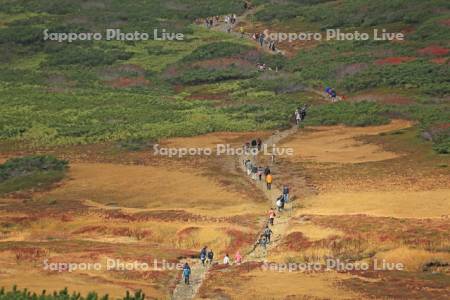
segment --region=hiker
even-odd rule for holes
[[[272,175],[269,173],[266,177],[266,182],[267,190],[271,190],[271,187],[273,179]]]
[[[214,20],[212,17],[210,20],[210,27],[213,27],[214,21]]]
[[[255,165],[253,165],[252,168],[252,179],[254,180],[258,179],[257,178],[258,167]]]
[[[228,253],[227,253],[224,258],[223,261],[223,262],[225,265],[229,265],[230,263],[230,257],[229,259]]]
[[[210,266],[213,262],[214,254],[212,250],[210,250],[207,255],[209,265],[210,263]]]
[[[274,53],[276,50],[276,41],[273,41],[272,46],[270,48]]]
[[[269,227],[267,224],[263,232],[263,233],[266,238],[268,243],[270,243],[270,239],[273,232]]]
[[[289,187],[286,185],[284,185],[283,188],[283,197],[284,203],[288,203],[289,199]]]
[[[259,137],[257,140],[257,145],[258,151],[261,151],[262,145],[262,141]]]
[[[332,90],[330,95],[331,97],[332,102],[336,102],[336,99],[337,95],[335,91],[333,90]]]
[[[303,121],[304,121],[304,120],[306,116],[307,108],[306,104],[301,108],[300,113],[300,120]]]
[[[279,196],[278,195],[277,201],[276,199],[275,203],[277,207],[278,212],[282,212],[280,211],[283,210],[284,206],[283,195]]]
[[[185,284],[188,285],[190,284],[189,277],[190,279],[191,269],[188,263],[187,264],[187,261],[183,267],[183,275]]]
[[[233,24],[236,23],[237,19],[237,18],[236,14],[233,14]]]
[[[276,203],[276,205],[279,212],[284,209],[284,200],[283,195],[281,195],[277,198]]]
[[[207,256],[207,246],[204,246],[201,251],[200,254],[200,258],[202,265],[205,265],[205,261]]]
[[[272,227],[274,224],[274,219],[276,216],[275,210],[272,207],[269,212],[269,223]]]
[[[245,37],[244,36],[244,32],[245,34],[244,27],[242,26],[240,26],[239,32],[240,30],[241,38]]]
[[[247,175],[250,176],[252,171],[253,165],[249,159],[246,165],[246,167]]]
[[[268,242],[266,236],[262,235],[261,236],[259,242],[260,245],[265,249],[266,249]]]
[[[228,15],[226,16],[225,17],[224,21],[227,25],[229,23],[230,19]]]
[[[242,257],[239,252],[238,250],[235,256],[235,261],[238,265],[239,264],[242,262]]]
[[[299,109],[296,109],[295,112],[295,120],[297,125],[299,125],[299,124],[301,120],[300,112]]]
[[[264,33],[260,33],[259,36],[259,42],[261,47],[263,47],[265,37]]]
[[[264,171],[263,167],[258,167],[258,174],[257,172],[259,179],[259,181],[262,181],[262,176],[264,172]]]

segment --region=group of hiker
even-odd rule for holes
[[[251,177],[253,180],[257,180],[262,181],[264,174],[264,178],[266,185],[267,190],[271,190],[273,179],[270,168],[267,165],[266,167],[258,166],[255,164],[249,159],[245,159],[243,162],[247,175]]]
[[[302,106],[297,108],[294,113],[296,124],[298,125],[306,118],[307,110],[308,108],[306,104]]]
[[[200,253],[199,258],[201,262],[202,266],[213,265],[214,259],[214,252],[206,246],[205,246],[201,249]],[[189,286],[190,282],[191,268],[189,264],[186,262],[183,267],[183,271],[182,274],[184,279],[184,283]],[[237,251],[234,258],[234,263],[238,264],[242,263],[243,258],[239,251]],[[230,265],[232,262],[228,253],[226,253],[223,259],[223,264],[226,265]]]
[[[259,32],[255,33],[252,35],[252,39],[256,41],[261,47],[264,47],[266,44],[268,49],[274,52],[277,50],[277,41],[269,38],[268,30],[267,29],[263,32]]]
[[[336,91],[333,89],[329,87],[326,87],[325,89],[325,93],[329,96],[332,102],[336,102],[338,100]]]
[[[259,151],[261,151],[262,147],[262,140],[259,138],[255,139],[250,140],[252,141],[247,142],[244,144],[244,148],[245,150],[256,149]]]

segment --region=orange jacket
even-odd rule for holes
[[[272,175],[270,174],[269,173],[266,177],[266,182],[268,183],[272,183],[273,179]]]

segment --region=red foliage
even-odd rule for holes
[[[428,55],[441,56],[446,55],[448,54],[450,50],[446,48],[441,47],[436,45],[431,45],[429,46],[418,50],[419,53],[423,55]]]
[[[447,63],[448,59],[449,58],[444,57],[441,57],[437,58],[431,59],[431,62],[437,64],[443,64]]]
[[[131,78],[127,77],[120,77],[116,79],[109,81],[106,82],[113,87],[118,88],[124,88],[131,87],[144,86],[148,85],[150,82],[142,76],[138,76],[140,77]]]
[[[303,249],[308,248],[312,245],[312,242],[307,239],[301,232],[293,232],[286,236],[286,237],[283,244],[290,250],[299,250]]]
[[[441,20],[439,23],[443,25],[450,26],[450,19],[445,19],[447,20]]]
[[[391,65],[395,65],[416,60],[416,58],[414,57],[408,57],[404,56],[406,57],[389,57],[375,61],[375,64],[380,65],[390,64]]]

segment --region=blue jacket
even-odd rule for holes
[[[189,267],[185,267],[183,270],[183,276],[186,277],[190,276],[191,272],[191,269]]]

